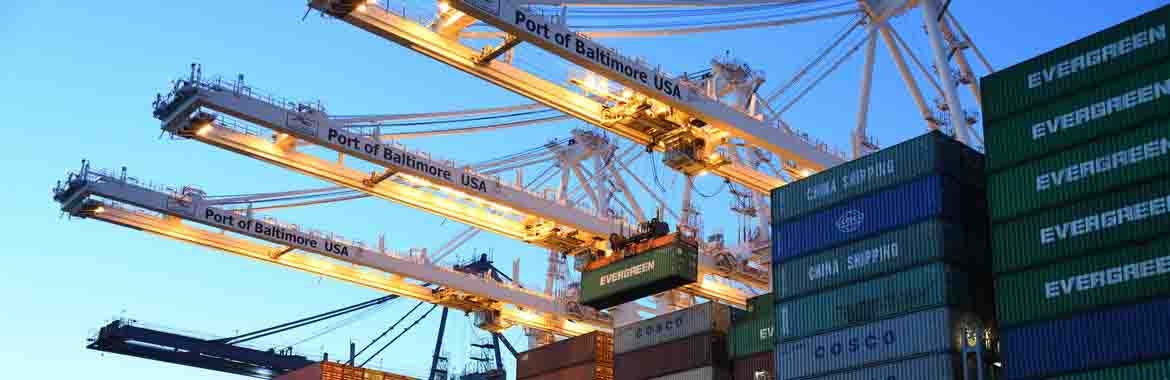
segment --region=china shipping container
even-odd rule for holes
[[[355,367],[333,362],[320,362],[285,374],[275,378],[275,380],[420,380],[422,379],[371,369]]]
[[[1049,100],[1104,82],[1130,71],[1167,59],[1170,55],[1170,42],[1166,39],[1167,25],[1170,21],[1170,7],[1162,7],[1145,14],[1023,62],[1001,70],[982,78],[980,85],[983,102],[983,116],[985,123],[997,121],[1017,111],[1030,108]],[[1125,39],[1129,41],[1126,54],[1111,57],[1099,63],[1076,70],[1071,70],[1072,60],[1077,57],[1093,56],[1100,58],[1101,54],[1089,54],[1108,45],[1116,46]],[[1043,77],[1045,70],[1052,74],[1059,74],[1063,70],[1064,76],[1049,75],[1053,78],[1037,86],[1034,78],[1029,84],[1029,76],[1039,75]],[[1135,43],[1138,39],[1145,43]]]
[[[697,278],[697,250],[685,249],[685,245],[672,244],[628,257],[596,270],[583,272],[581,276],[581,289],[579,303],[599,309],[604,309],[695,282]],[[641,268],[644,272],[602,284],[601,280],[611,274],[636,267]]]
[[[1133,362],[1158,359],[1170,356],[1170,326],[1166,325],[1170,318],[1170,300],[1162,299],[1157,301],[1082,314],[1073,318],[1032,324],[1026,326],[1003,330],[1001,345],[1004,369],[1009,380],[1030,379],[1069,372],[1110,367]]]
[[[773,229],[774,263],[778,264],[796,257],[868,237],[882,232],[937,216],[950,220],[963,221],[981,225],[985,222],[986,202],[984,190],[968,186],[960,186],[954,179],[933,175],[874,194],[852,200],[822,211],[779,224]]]
[[[754,355],[761,352],[774,350],[775,344],[774,324],[776,320],[774,314],[775,308],[773,292],[748,299],[748,310],[733,318],[729,345],[731,358],[736,359]]]
[[[1164,236],[1170,228],[1170,179],[1163,179],[1158,181],[1104,194],[1095,198],[993,226],[992,252],[994,269],[998,273],[1019,270],[1028,267],[1081,256],[1094,251],[1121,246],[1127,243],[1145,241]]]
[[[961,333],[967,328],[983,330],[990,324],[972,315],[943,308],[916,313],[788,342],[779,343],[777,347],[777,380],[796,379],[865,366],[870,364],[897,360],[925,354],[955,352],[962,347]]]
[[[1115,380],[1170,379],[1170,360],[1159,360],[1095,371],[1073,374],[1051,378],[1051,380]]]
[[[931,219],[842,246],[789,260],[775,266],[774,275],[775,293],[782,299],[805,295],[809,293],[866,280],[903,270],[910,267],[936,261],[945,261],[963,268],[986,270],[990,264],[989,245],[986,231],[978,232],[986,226],[970,227],[958,225],[942,219]]]
[[[1110,305],[1131,303],[1170,295],[1170,240],[1164,239],[1157,242],[1125,247],[1104,255],[1095,255],[1032,270],[1003,275],[996,280],[1000,326],[1008,327],[1034,321],[1056,318],[1075,313],[1087,311]]]
[[[1063,203],[1077,200],[1126,185],[1138,183],[1170,174],[1170,120],[1160,120],[1118,136],[1113,136],[1052,155],[1039,160],[999,172],[990,176],[987,187],[992,222],[1000,221],[1035,210],[1039,210]],[[1170,92],[1163,109],[1170,113]],[[1170,64],[1168,67],[1166,78],[1170,79]]]
[[[829,375],[812,378],[807,380],[962,380],[973,379],[961,377],[962,367],[956,354],[943,353],[930,355],[889,363],[885,363],[859,369],[840,372]],[[983,377],[989,380],[995,378],[990,376]]]
[[[614,370],[611,364],[602,364],[589,362],[565,368],[561,368],[530,377],[523,377],[517,376],[517,380],[615,380],[614,374]]]
[[[601,363],[612,368],[614,343],[612,336],[603,332],[595,331],[590,333],[555,342],[520,353],[516,358],[516,367],[517,379],[524,379],[554,371],[562,368],[576,366],[589,363]]]
[[[758,352],[752,355],[733,360],[732,371],[735,380],[773,380],[775,375],[775,353],[771,350]]]
[[[715,367],[725,369],[730,369],[730,363],[727,357],[727,339],[723,333],[710,332],[674,341],[615,355],[615,375],[618,380],[644,380],[697,368],[706,367]]]
[[[982,186],[985,181],[982,176],[971,174],[983,172],[983,155],[937,131],[933,131],[926,134],[831,168],[773,190],[771,194],[773,221],[782,222],[822,209],[852,198],[874,192],[932,174],[938,174],[958,179],[972,185]]]
[[[873,280],[798,298],[780,301],[776,307],[778,323],[776,333],[778,340],[787,341],[928,309],[950,306],[963,310],[971,310],[977,297],[972,286],[974,279],[967,274],[943,263],[934,263]]]
[[[650,380],[734,380],[730,371],[724,368],[712,367],[703,367],[658,377]]]
[[[624,353],[655,345],[709,332],[716,332],[724,335],[729,331],[731,323],[730,318],[730,307],[714,302],[708,302],[615,328],[614,352],[618,354]]]

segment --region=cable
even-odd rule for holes
[[[382,338],[384,337],[404,320],[424,303],[423,301],[419,301],[417,304],[406,313],[397,321],[370,342],[353,356],[347,364],[352,365],[355,358],[365,352],[369,348]]]
[[[395,295],[386,296],[316,315],[271,327],[227,338],[218,339],[214,342],[229,344],[238,344],[300,327],[366,308],[393,300],[400,296]]]
[[[308,342],[344,327],[348,326],[375,313],[383,310],[390,305],[388,302],[369,309],[364,310],[333,325],[327,327],[319,331],[308,337],[287,345],[282,345],[286,347],[293,347]]]
[[[828,10],[854,4],[852,1],[847,1],[829,5],[796,11],[750,17],[740,17],[732,19],[724,19],[701,21],[674,22],[616,25],[573,25],[572,28],[581,30],[598,29],[620,29],[653,28],[684,27],[703,26],[722,24],[769,20],[780,17],[801,15],[819,11]]]
[[[439,305],[433,303],[429,310],[407,327],[394,338],[367,359],[358,367],[361,368],[363,367],[376,357],[404,334],[408,331],[415,326],[425,318]]]
[[[444,120],[434,120],[414,122],[396,123],[375,123],[367,125],[350,125],[350,127],[374,127],[372,126],[385,127],[416,126],[423,125],[446,124],[463,122],[489,120],[494,119],[513,117],[529,115],[554,111],[551,108],[542,110],[519,112],[501,115],[484,116],[478,117],[456,119]]]

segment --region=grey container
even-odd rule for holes
[[[978,325],[981,331],[982,325],[977,318],[958,313],[946,308],[939,308],[860,326],[779,344],[777,350],[777,380],[795,379],[860,367],[870,364],[901,359],[923,354],[954,352],[960,348],[962,326]]]
[[[958,378],[961,368],[954,354],[939,354],[915,358],[889,364],[885,364],[808,379],[809,380],[921,380],[925,379],[932,380],[950,380]]]
[[[730,327],[730,310],[728,306],[713,302],[708,302],[688,308],[616,328],[615,334],[614,353],[620,354],[712,331],[726,334]]]
[[[730,371],[724,368],[707,366],[667,375],[653,378],[650,380],[731,380],[732,378]]]

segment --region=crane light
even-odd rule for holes
[[[102,213],[105,211],[104,206],[97,206],[99,207],[95,208],[93,212],[96,214],[101,213]]]

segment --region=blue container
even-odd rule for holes
[[[781,264],[784,260],[860,239],[888,230],[907,225],[935,216],[950,218],[959,217],[962,202],[969,202],[967,206],[986,207],[969,204],[984,199],[984,192],[971,188],[964,188],[948,177],[934,175],[868,196],[850,201],[833,208],[784,223],[773,229],[773,262]],[[970,191],[967,197],[963,197],[962,190]]]
[[[820,377],[811,378],[807,380],[946,380],[959,379],[962,372],[956,371],[962,367],[954,354],[939,354],[901,361],[889,364],[879,365],[856,370],[837,373]]]
[[[1130,362],[1154,359],[1170,356],[1170,299],[1162,299],[1154,302],[1111,309],[1085,314],[1072,319],[1052,321],[1003,331],[1001,342],[1001,350],[1007,377],[1012,380],[1039,378],[1067,372],[1103,368]]]

